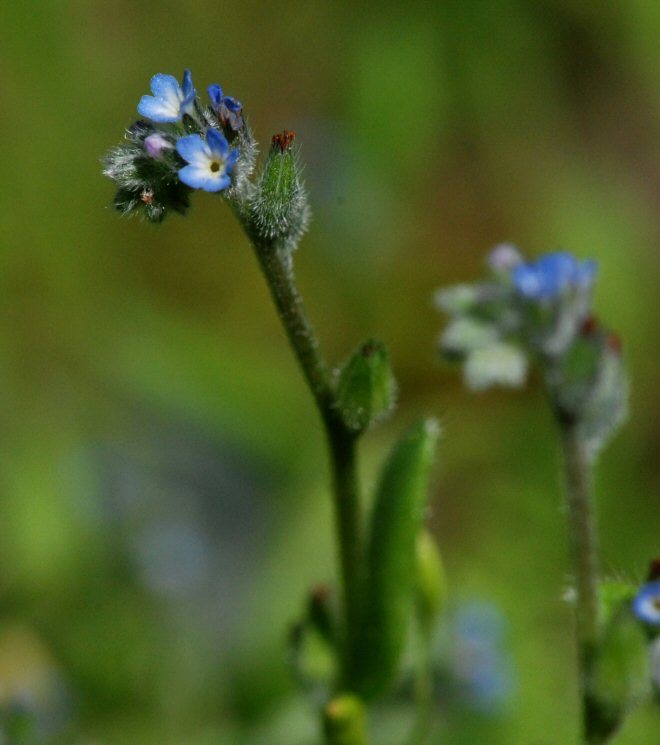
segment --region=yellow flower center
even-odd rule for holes
[[[210,164],[210,170],[215,173],[219,172],[221,167],[221,162],[216,160]]]

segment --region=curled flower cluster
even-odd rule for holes
[[[504,244],[494,248],[488,258],[489,275],[483,281],[442,289],[436,295],[438,307],[450,316],[450,321],[440,339],[440,349],[445,356],[463,362],[466,382],[471,389],[480,390],[496,385],[519,387],[524,383],[530,363],[540,366],[557,417],[581,425],[585,436],[594,446],[600,446],[606,437],[621,421],[625,413],[627,385],[622,365],[619,339],[604,328],[593,314],[592,295],[597,273],[596,262],[589,260],[583,262],[567,252],[551,253],[529,262],[515,246]]]
[[[172,210],[183,214],[188,207],[190,190],[201,190],[209,192],[230,192],[244,187],[254,166],[256,147],[243,118],[241,102],[223,94],[221,86],[214,84],[208,87],[210,105],[204,105],[197,96],[190,71],[186,70],[181,84],[170,74],[155,74],[151,81],[151,94],[142,97],[136,109],[142,118],[128,129],[124,143],[111,150],[104,160],[104,174],[116,182],[118,188],[114,203],[117,209],[126,214],[142,213],[149,220],[159,222]]]

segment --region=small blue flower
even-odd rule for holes
[[[660,580],[655,580],[645,584],[640,590],[633,602],[633,611],[639,619],[648,624],[655,626],[660,626]]]
[[[194,109],[194,101],[196,93],[193,85],[190,70],[185,70],[182,87],[172,75],[164,74],[155,74],[151,80],[151,90],[154,95],[146,95],[142,97],[138,106],[138,114],[159,123],[173,123],[181,120],[184,114],[191,115]]]
[[[234,131],[237,131],[243,127],[242,108],[242,104],[237,100],[230,96],[224,96],[222,89],[218,84],[212,84],[208,89],[208,93],[212,103],[212,107],[223,125],[228,126]]]
[[[237,149],[229,150],[229,145],[223,134],[214,129],[207,129],[205,141],[200,135],[195,134],[183,137],[178,140],[176,146],[179,155],[190,164],[179,170],[179,179],[187,185],[195,189],[201,189],[211,192],[217,192],[229,187],[231,183],[230,174],[239,154]]]
[[[587,289],[591,287],[595,278],[597,267],[596,263],[591,260],[581,262],[575,259],[571,254],[564,252],[558,252],[543,256],[535,262],[523,263],[514,267],[512,274],[514,286],[520,295],[530,300],[549,300],[557,298],[570,289]]]

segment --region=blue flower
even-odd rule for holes
[[[655,626],[660,626],[660,580],[655,580],[645,584],[640,590],[633,602],[633,611],[639,619],[648,624]]]
[[[155,74],[151,80],[151,90],[154,95],[146,95],[142,97],[138,106],[138,111],[140,115],[159,123],[173,123],[179,121],[184,114],[192,114],[194,107],[194,101],[196,94],[192,81],[190,70],[184,72],[182,87],[172,75],[164,74]]]
[[[596,263],[591,260],[581,262],[575,259],[571,254],[564,252],[558,252],[543,256],[535,262],[522,263],[514,267],[512,274],[514,286],[518,293],[529,300],[549,300],[557,298],[567,291],[573,289],[587,289],[591,287],[595,278],[597,267]]]
[[[231,183],[230,174],[239,154],[237,149],[229,150],[229,145],[223,134],[214,129],[208,129],[206,133],[206,140],[196,134],[182,137],[177,142],[176,147],[180,156],[190,164],[179,170],[179,179],[185,184],[193,188],[213,192],[217,192],[229,187]]]
[[[242,104],[237,100],[230,96],[224,96],[222,89],[218,84],[212,84],[208,89],[208,93],[212,103],[212,107],[216,113],[220,122],[224,126],[229,126],[233,131],[237,131],[243,127],[243,119],[241,115],[242,109]]]

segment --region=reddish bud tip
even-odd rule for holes
[[[295,132],[284,129],[282,133],[275,134],[272,138],[272,147],[275,149],[279,149],[283,153],[289,150],[295,138]]]
[[[581,336],[586,337],[592,337],[598,332],[599,328],[599,324],[598,320],[595,315],[590,315],[584,319],[582,323],[580,328],[580,332]]]
[[[622,353],[622,340],[617,334],[613,333],[609,333],[606,340],[606,344],[609,350],[613,352],[618,355]]]
[[[324,603],[329,599],[330,595],[330,589],[327,585],[323,584],[319,584],[312,588],[310,592],[311,599],[316,602]]]
[[[658,558],[653,560],[650,564],[648,574],[648,582],[653,581],[660,580],[660,558]]]

